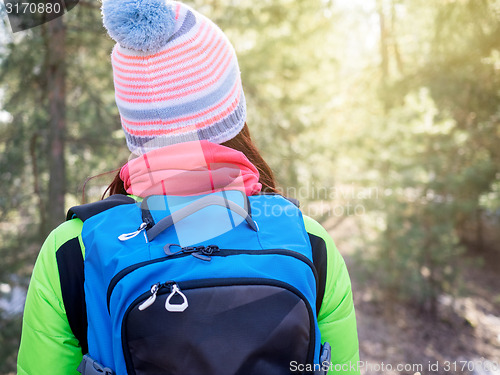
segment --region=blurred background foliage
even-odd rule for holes
[[[262,0],[193,0],[185,1],[215,21],[224,30],[237,50],[248,106],[248,123],[256,142],[276,174],[284,193],[302,200],[304,212],[336,228],[346,219],[355,220],[362,233],[350,237],[363,278],[376,285],[376,298],[385,301],[402,301],[421,311],[436,312],[439,295],[459,296],[463,290],[463,267],[485,267],[481,259],[500,259],[500,190],[500,0]],[[62,18],[24,32],[12,34],[5,16],[0,34],[0,292],[9,307],[0,311],[0,374],[14,371],[20,327],[19,311],[15,310],[14,291],[26,286],[41,242],[50,229],[62,221],[69,206],[82,202],[82,185],[88,177],[119,168],[129,157],[116,108],[109,55],[113,44],[102,28],[98,1],[85,0]],[[108,174],[88,182],[84,199],[97,200],[114,175]]]

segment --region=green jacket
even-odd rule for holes
[[[42,247],[34,268],[29,288],[24,312],[22,334],[17,366],[18,374],[42,375],[79,374],[76,370],[82,358],[81,348],[71,329],[67,319],[62,297],[56,255],[59,248],[68,241],[77,237],[84,252],[81,236],[83,222],[79,219],[72,219],[60,225],[49,235]],[[311,218],[303,216],[307,232],[322,238],[327,244],[327,275],[325,293],[318,319],[323,342],[328,341],[332,347],[332,364],[330,373],[360,374],[356,367],[359,360],[356,322],[349,276],[344,261],[331,238],[323,227]]]

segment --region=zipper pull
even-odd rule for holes
[[[200,251],[202,247],[191,247],[193,246],[187,247],[181,247],[180,245],[176,244],[167,244],[163,247],[164,251],[167,256],[171,256],[176,255],[180,253],[185,253],[187,254],[196,252]],[[175,251],[170,250],[173,247],[179,247],[179,250]]]
[[[157,284],[152,285],[151,290],[151,296],[138,307],[139,310],[142,311],[146,309],[152,305],[155,301],[157,296],[158,291],[160,287],[160,283],[155,283]]]
[[[197,252],[191,254],[195,257],[201,260],[206,261],[211,261],[211,257],[214,252],[216,252],[220,251],[219,247],[215,245],[210,245],[206,247],[199,247]]]
[[[208,246],[202,250],[203,254],[207,255],[211,255],[216,252],[219,252],[220,250],[220,248],[216,245],[210,245]]]
[[[163,249],[166,255],[168,256],[175,255],[183,251],[183,249],[180,245],[171,243],[170,244],[166,244]],[[179,250],[175,251],[173,251],[172,252],[171,247],[179,247]]]
[[[148,225],[148,223],[145,223],[143,222],[138,229],[134,232],[123,234],[118,237],[119,240],[122,241],[126,241],[137,236],[139,234],[144,230],[145,230]]]
[[[188,302],[187,298],[180,290],[177,284],[174,283],[171,287],[171,292],[169,296],[167,298],[165,303],[165,307],[167,311],[172,312],[182,312],[186,310],[188,306]],[[171,298],[176,294],[178,294],[183,298],[183,302],[180,304],[171,304],[170,302]]]

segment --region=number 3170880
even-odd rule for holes
[[[61,13],[61,4],[56,2],[52,3],[50,2],[44,3],[24,2],[22,3],[6,3],[5,6],[7,13],[22,14],[27,14],[25,13],[33,14],[56,13]]]

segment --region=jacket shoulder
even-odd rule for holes
[[[66,318],[66,311],[64,306],[59,275],[58,252],[68,243],[79,240],[83,222],[78,219],[72,219],[61,224],[48,235],[39,253],[32,275],[28,291],[24,312],[22,334],[18,357],[18,373],[39,374],[45,373],[62,374],[76,373],[76,366],[81,358],[81,350],[76,339],[73,334]],[[54,370],[54,360],[58,362]],[[80,249],[79,258],[83,259]]]
[[[55,253],[63,245],[67,242],[72,239],[80,236],[83,227],[83,223],[79,218],[75,218],[64,222],[54,229],[48,236],[40,252],[40,256],[49,255],[44,253]]]
[[[303,215],[304,223],[307,232],[311,234],[313,234],[326,240],[328,238],[332,239],[331,238],[329,234],[326,230],[322,225],[312,218],[306,215]]]

